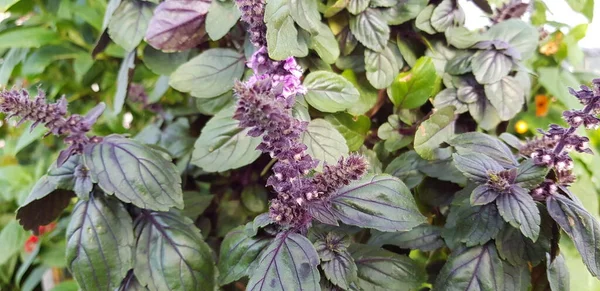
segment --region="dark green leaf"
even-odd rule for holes
[[[473,54],[468,51],[463,51],[465,52],[460,52],[446,63],[445,69],[448,74],[457,75],[461,75],[472,71],[471,62]]]
[[[444,32],[448,28],[452,26],[460,26],[464,25],[465,20],[465,16],[464,12],[461,8],[456,1],[450,0],[444,0],[436,6],[432,13],[430,20],[432,27],[439,32]]]
[[[71,220],[67,229],[67,241],[66,258],[69,269],[76,279],[82,290],[113,290],[119,287],[122,281],[133,266],[133,253],[134,237],[132,220],[125,208],[118,200],[105,196],[100,191],[91,194],[87,201],[81,200],[74,208]]]
[[[244,71],[244,56],[231,49],[219,48],[214,48],[205,51],[179,67],[171,76],[170,85],[177,90],[188,93],[195,97],[202,98],[209,98],[217,96],[227,92],[233,88],[234,82],[240,78]]]
[[[484,184],[485,185],[480,185],[476,188],[473,191],[471,195],[470,201],[472,205],[483,205],[488,204],[496,200],[496,199],[500,194],[500,192]]]
[[[513,167],[517,165],[517,162],[511,150],[502,142],[496,138],[489,135],[478,132],[467,132],[457,136],[448,142],[450,145],[454,146],[459,154],[475,153],[484,155],[493,159],[501,165],[505,167]]]
[[[528,191],[518,186],[512,186],[510,192],[501,194],[496,201],[501,216],[514,227],[519,228],[526,237],[530,238],[535,242],[539,236],[541,219],[540,216],[539,211],[534,200]]]
[[[439,159],[447,159],[451,154],[445,149],[439,148],[440,144],[450,139],[454,134],[456,116],[455,115],[455,109],[452,105],[435,111],[429,118],[420,124],[415,134],[414,145],[415,151],[423,158],[428,160]]]
[[[368,290],[379,291],[390,290],[407,291],[417,289],[425,280],[425,274],[417,264],[406,256],[402,256],[373,246],[357,244],[350,245],[350,251],[355,261],[358,268],[358,286],[363,290]]]
[[[420,157],[418,155],[415,151],[408,151],[395,158],[390,164],[386,167],[384,172],[394,176],[398,178],[403,181],[408,188],[413,188],[422,182],[424,175],[418,169]]]
[[[504,276],[504,286],[506,291],[528,291],[531,284],[531,275],[528,266],[525,264],[520,264],[516,266],[504,262],[503,266]]]
[[[42,176],[36,183],[26,200],[17,211],[16,217],[24,229],[33,231],[37,234],[39,226],[46,225],[55,220],[69,204],[74,193],[71,191],[57,189],[57,185],[49,180],[48,176]]]
[[[378,175],[367,175],[360,180],[353,182],[349,185],[344,187],[332,196],[332,203],[335,214],[343,223],[367,228],[371,228],[383,231],[407,231],[423,223],[424,218],[417,208],[414,200],[408,188],[398,178],[383,174]]]
[[[200,233],[191,220],[173,211],[169,212],[150,212],[144,210],[135,222],[135,231],[137,239],[136,246],[136,258],[134,270],[135,275],[141,284],[148,287],[150,291],[175,290],[215,290],[217,271],[214,264],[210,247],[204,242]]]
[[[322,263],[321,266],[324,272],[326,278],[335,285],[339,286],[344,290],[349,290],[351,284],[357,280],[357,266],[352,256],[346,251],[337,252],[333,258],[333,259]]]
[[[534,266],[545,258],[545,253],[550,251],[550,239],[551,231],[550,226],[542,223],[542,230],[539,238],[535,243],[530,239],[523,236],[519,229],[512,227],[504,227],[498,234],[495,241],[498,252],[501,258],[516,266],[526,264],[529,260]]]
[[[228,233],[225,237],[221,245],[218,264],[219,272],[219,281],[221,285],[227,284],[240,279],[245,276],[250,276],[253,272],[258,260],[260,254],[271,241],[264,237],[250,237],[244,229],[244,226],[240,226]]]
[[[526,189],[531,189],[536,187],[545,180],[546,176],[548,172],[548,167],[536,166],[532,159],[526,159],[523,163],[519,165],[517,175],[515,182],[520,186]]]
[[[307,31],[311,33],[316,33],[320,30],[319,27],[321,24],[321,16],[318,9],[318,5],[317,0],[289,0],[290,10],[290,14],[294,21],[302,28]]]
[[[352,83],[336,73],[325,71],[315,71],[317,72],[312,72],[305,77],[303,84],[306,88],[307,92],[304,99],[313,107],[323,112],[334,112],[346,110],[355,104],[359,98],[359,93]]]
[[[337,131],[340,132],[345,139],[349,149],[349,151],[356,151],[362,146],[366,136],[370,129],[371,125],[371,121],[368,117],[363,115],[355,116],[349,115],[351,114],[340,112],[342,113],[331,114],[333,115],[327,115],[325,119],[330,122]]]
[[[390,7],[390,8],[383,10],[383,16],[388,25],[398,25],[404,23],[417,17],[422,10],[427,6],[428,2],[427,0],[404,0],[395,5]]]
[[[235,107],[231,106],[223,110],[210,119],[203,128],[200,136],[194,146],[194,151],[192,155],[192,163],[200,167],[205,171],[210,172],[221,172],[241,167],[251,163],[261,155],[256,149],[262,139],[248,136],[246,130],[238,126],[239,122],[232,118]]]
[[[108,27],[108,32],[112,40],[127,51],[133,51],[143,39],[153,14],[153,11],[156,5],[146,1],[132,0],[130,1],[122,1],[118,8],[114,12],[110,20]]]
[[[498,212],[496,205],[491,204],[480,206],[475,206],[463,205],[452,210],[457,212],[452,214],[455,219],[450,225],[455,224],[453,228],[447,228],[445,232],[452,232],[451,236],[456,239],[464,243],[468,246],[482,245],[494,238],[504,226],[504,222]],[[444,237],[448,237],[448,233],[444,233]]]
[[[498,82],[509,73],[513,65],[512,59],[508,56],[499,51],[493,50],[480,50],[473,55],[472,64],[472,69],[476,79],[481,84],[490,84]]]
[[[547,271],[547,275],[551,290],[554,291],[566,291],[570,290],[569,273],[565,260],[564,255],[560,254],[554,258],[554,260],[551,259],[550,254],[546,254]]]
[[[510,119],[520,112],[525,102],[525,92],[517,80],[514,77],[506,76],[499,81],[491,84],[486,84],[484,87],[486,96],[494,107],[495,107],[499,115],[502,120],[508,120]]]
[[[181,179],[174,165],[159,153],[145,146],[134,140],[128,139],[118,135],[110,135],[100,142],[86,147],[84,151],[84,164],[89,168],[92,181],[98,184],[103,191],[110,195],[113,194],[123,202],[131,203],[141,208],[156,210],[167,210],[172,207],[183,208],[183,202],[181,184]]]
[[[270,290],[320,290],[319,285],[320,275],[317,269],[319,262],[318,254],[310,241],[302,235],[287,231],[279,233],[275,239],[269,244],[260,257],[247,286],[247,291]]]
[[[433,27],[431,24],[430,20],[434,10],[436,6],[432,4],[430,4],[424,9],[419,13],[415,20],[415,24],[417,28],[429,34],[436,34],[437,32]]]
[[[457,168],[468,178],[476,182],[485,183],[489,178],[489,172],[498,172],[505,169],[497,162],[493,159],[484,154],[472,152],[473,153],[461,154],[454,154],[453,157]]]
[[[433,290],[437,291],[472,290],[492,291],[497,290],[504,290],[504,274],[502,262],[498,256],[493,243],[489,243],[485,245],[468,248],[454,252],[450,257],[438,275]]]
[[[151,70],[155,73],[161,75],[169,75],[175,71],[179,66],[186,62],[187,62],[190,51],[177,52],[171,53],[166,53],[156,49],[151,46],[147,46],[144,50],[144,56],[143,60],[145,65]]]
[[[390,29],[384,20],[381,13],[375,9],[369,8],[355,16],[350,16],[349,26],[351,31],[358,41],[360,41],[364,46],[377,52],[382,51],[386,47],[390,34]]]
[[[442,240],[440,227],[427,224],[423,224],[405,232],[387,232],[371,231],[371,236],[367,244],[379,247],[385,245],[394,245],[404,249],[418,249],[426,252],[438,249],[444,246],[444,241]]]
[[[580,254],[585,264],[592,275],[600,277],[600,248],[597,243],[600,242],[600,225],[594,216],[588,212],[580,205],[562,195],[549,196],[546,202],[549,214],[567,234],[572,240]]]
[[[472,103],[468,105],[469,111],[474,120],[478,122],[478,124],[482,129],[487,130],[491,130],[495,128],[501,121],[497,111],[486,98],[481,98],[476,102]]]

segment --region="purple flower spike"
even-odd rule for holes
[[[43,123],[50,131],[45,135],[53,134],[59,136],[61,135],[66,136],[63,141],[70,146],[60,153],[57,163],[59,167],[72,155],[81,153],[85,145],[92,143],[99,142],[100,138],[95,137],[89,138],[86,135],[101,114],[105,109],[105,104],[101,103],[87,113],[86,117],[76,114],[67,116],[67,101],[65,97],[60,98],[58,102],[51,104],[47,103],[44,91],[39,90],[35,98],[31,99],[27,90],[14,90],[5,90],[0,93],[0,112],[8,114],[8,118],[17,116],[21,118],[19,124],[28,121],[33,121],[31,128]]]
[[[242,14],[241,19],[248,24],[248,31],[251,41],[254,45],[258,47],[266,45],[266,26],[264,22],[264,12],[265,0],[236,0],[237,5]]]

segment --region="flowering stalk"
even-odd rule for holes
[[[573,161],[568,152],[572,150],[584,153],[592,153],[588,146],[589,140],[587,137],[580,136],[574,133],[582,125],[589,129],[597,129],[600,125],[600,120],[595,115],[600,114],[600,78],[593,80],[594,89],[593,90],[586,86],[581,86],[581,90],[576,91],[570,87],[570,93],[579,99],[584,106],[583,110],[568,110],[563,113],[563,117],[569,125],[568,129],[555,124],[550,125],[550,129],[546,132],[540,130],[544,137],[529,142],[520,149],[520,153],[529,155],[533,160],[536,165],[548,167],[554,170],[555,176],[555,180],[548,179],[537,188],[532,191],[532,196],[539,201],[543,201],[546,197],[556,194],[559,187],[562,186],[566,187],[570,185],[575,181],[575,177],[572,172],[573,166]]]
[[[301,83],[302,72],[295,59],[290,57],[283,61],[275,61],[269,58],[266,43],[266,27],[263,22],[264,14],[264,2],[260,0],[236,0],[242,14],[242,20],[248,23],[248,29],[252,43],[258,48],[249,61],[247,66],[254,70],[254,75],[245,83],[237,83],[234,88],[238,101],[234,119],[239,120],[239,127],[250,128],[248,135],[256,137],[263,135],[262,141],[256,149],[269,154],[278,161],[272,166],[273,174],[267,180],[267,186],[272,186],[278,197],[272,200],[269,211],[271,219],[283,226],[304,232],[310,225],[313,218],[309,211],[313,203],[326,203],[329,195],[352,180],[360,178],[366,171],[366,162],[361,156],[351,156],[344,161],[343,157],[336,165],[326,165],[323,172],[312,177],[308,176],[319,162],[306,153],[307,147],[301,141],[301,135],[306,129],[308,123],[294,118],[291,112],[297,94],[304,94],[306,90]]]
[[[96,137],[87,138],[86,134],[105,109],[105,104],[101,103],[87,113],[85,117],[77,114],[67,115],[67,101],[64,96],[57,102],[51,104],[47,102],[44,91],[39,90],[34,99],[31,99],[27,90],[23,89],[19,90],[13,89],[11,90],[5,90],[0,93],[0,113],[8,114],[7,119],[16,116],[21,117],[21,120],[16,124],[19,125],[26,121],[32,121],[31,130],[40,124],[44,124],[50,131],[45,135],[53,134],[59,136],[66,136],[63,141],[70,146],[61,152],[57,161],[59,167],[72,155],[81,153],[86,144],[99,142],[102,138]]]

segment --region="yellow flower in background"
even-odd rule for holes
[[[520,134],[523,134],[527,132],[529,128],[527,123],[525,121],[521,120],[519,120],[515,125],[515,131]]]
[[[555,35],[553,40],[548,41],[548,42],[541,46],[539,50],[541,54],[543,54],[547,56],[550,56],[556,54],[559,48],[560,43],[561,43],[563,38],[563,34],[559,31]]]

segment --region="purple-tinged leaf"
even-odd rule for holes
[[[229,232],[225,237],[221,245],[218,264],[219,272],[219,283],[222,285],[228,284],[245,276],[251,275],[255,267],[260,254],[270,242],[270,239],[263,237],[249,237],[243,226],[240,226]]]
[[[322,231],[311,228],[309,235],[309,239],[314,240],[314,245],[317,252],[321,261],[325,262],[333,260],[338,253],[345,252],[349,246],[351,241],[347,234],[331,231],[326,233]]]
[[[473,153],[477,153],[485,155],[493,159],[505,168],[516,166],[518,164],[510,149],[501,141],[489,135],[477,132],[467,132],[469,133],[464,133],[457,136],[448,142],[450,145],[454,146],[459,154]]]
[[[181,179],[174,164],[157,152],[145,146],[134,140],[128,139],[118,135],[110,135],[97,144],[92,144],[84,149],[84,163],[89,169],[92,181],[98,184],[103,191],[110,195],[113,194],[123,202],[131,203],[141,208],[156,210],[167,210],[172,207],[183,208],[183,196],[181,186]]]
[[[541,219],[539,211],[536,204],[531,195],[529,195],[528,191],[518,186],[513,186],[510,192],[501,194],[496,200],[499,212],[506,222],[510,223],[514,228],[519,228],[524,235],[535,242],[539,236]]]
[[[201,43],[203,38],[206,34],[204,24],[211,2],[206,0],[168,0],[161,3],[156,9],[148,27],[146,34],[146,41],[155,48],[167,51],[181,51],[192,48]]]
[[[210,247],[204,242],[200,233],[191,220],[175,211],[165,212],[152,212],[144,210],[134,223],[134,227],[137,239],[134,272],[140,283],[152,291],[175,290],[216,290],[217,269],[214,264]]]
[[[269,215],[268,211],[267,213],[263,213],[255,217],[251,225],[251,227],[246,227],[247,232],[249,236],[254,236],[257,234],[258,230],[267,226],[274,223],[274,222]]]
[[[467,245],[467,246],[482,245],[494,238],[504,226],[504,222],[498,212],[496,205],[490,204],[472,207],[467,204],[452,209],[443,232],[443,237],[448,241],[458,241]],[[451,242],[449,242],[448,245],[455,245]]]
[[[515,266],[505,262],[503,262],[504,279],[504,283],[505,291],[528,291],[531,284],[531,275],[527,264],[519,264]]]
[[[337,218],[333,212],[330,205],[323,203],[312,203],[308,206],[308,210],[314,219],[315,219],[322,223],[332,225],[339,226]]]
[[[376,291],[393,290],[400,290],[402,291],[415,290],[426,281],[424,272],[416,263],[409,258],[383,249],[367,245],[355,244],[350,246],[349,250],[353,257],[358,268],[358,278],[357,285],[361,288],[358,290],[372,290]]]
[[[346,251],[336,253],[332,260],[322,263],[321,266],[324,272],[325,276],[330,282],[344,290],[349,290],[351,283],[357,280],[357,267],[355,262],[351,255]]]
[[[49,224],[57,218],[69,204],[74,194],[72,191],[58,189],[57,184],[51,181],[48,176],[43,176],[36,183],[26,200],[17,211],[16,217],[25,230],[30,230],[37,234],[40,226]]]
[[[520,186],[526,189],[531,189],[536,187],[545,180],[547,174],[549,170],[547,167],[543,167],[535,165],[532,159],[526,159],[520,166],[519,164],[517,175],[515,182]]]
[[[141,285],[135,276],[133,272],[133,270],[130,270],[125,278],[121,284],[121,285],[117,291],[149,291],[146,287]]]
[[[458,26],[463,26],[465,21],[465,14],[461,7],[456,1],[449,0],[445,0],[438,4],[437,6],[433,11],[430,19],[431,25],[436,31],[441,32],[446,31],[449,27]]]
[[[600,225],[594,216],[582,207],[564,196],[555,195],[547,198],[546,202],[548,211],[550,215],[567,234],[572,240],[580,254],[585,264],[592,275],[600,278]]]
[[[453,157],[457,168],[469,179],[480,183],[484,183],[488,180],[490,172],[499,172],[505,169],[501,165],[491,158],[483,154],[475,153],[470,153],[466,154],[461,154],[463,155],[454,154]]]
[[[468,248],[453,252],[437,277],[437,278],[432,290],[437,291],[449,291],[480,290],[484,291],[501,290],[505,290],[504,285],[504,275],[503,264],[497,253],[493,243],[489,243],[485,245]]]
[[[491,84],[499,81],[509,73],[513,66],[513,60],[501,51],[491,50],[481,50],[474,54],[472,62],[473,73],[479,84]]]
[[[471,204],[474,205],[483,205],[488,204],[496,200],[496,199],[500,194],[501,193],[487,185],[480,185],[474,189],[471,195],[470,200]]]
[[[551,291],[566,291],[570,290],[569,271],[566,264],[564,256],[561,253],[552,260],[550,254],[546,254],[546,264],[547,276]]]
[[[282,232],[273,240],[263,252],[247,286],[247,291],[270,290],[268,291],[285,290],[320,290],[319,282],[320,275],[317,269],[319,262],[318,254],[310,241],[302,235],[291,232]]]
[[[496,247],[501,258],[514,265],[523,265],[527,262],[531,262],[531,264],[536,265],[545,259],[546,252],[550,252],[551,246],[552,229],[549,223],[550,218],[546,216],[546,218],[543,217],[541,226],[542,226],[539,238],[535,243],[530,239],[524,236],[519,229],[509,226],[505,226],[498,234],[495,239]]]
[[[419,212],[414,199],[410,191],[401,180],[386,174],[380,174],[378,175],[368,175],[357,181],[355,181],[339,190],[333,197],[331,201],[333,206],[333,210],[336,215],[343,223],[356,226],[376,229],[382,231],[404,231],[409,230],[425,222],[425,217]]]
[[[441,236],[441,229],[439,226],[435,226],[428,224],[423,224],[416,227],[409,231],[403,232],[386,232],[372,231],[368,243],[370,245],[380,247],[384,245],[394,245],[404,249],[418,249],[422,251],[432,251],[444,246],[444,242]]]
[[[133,266],[132,256],[134,243],[133,226],[131,218],[124,206],[119,201],[100,192],[92,193],[88,200],[81,200],[74,208],[71,220],[67,229],[67,240],[66,259],[68,268],[74,276],[82,290],[114,290],[118,288],[129,271]]]

